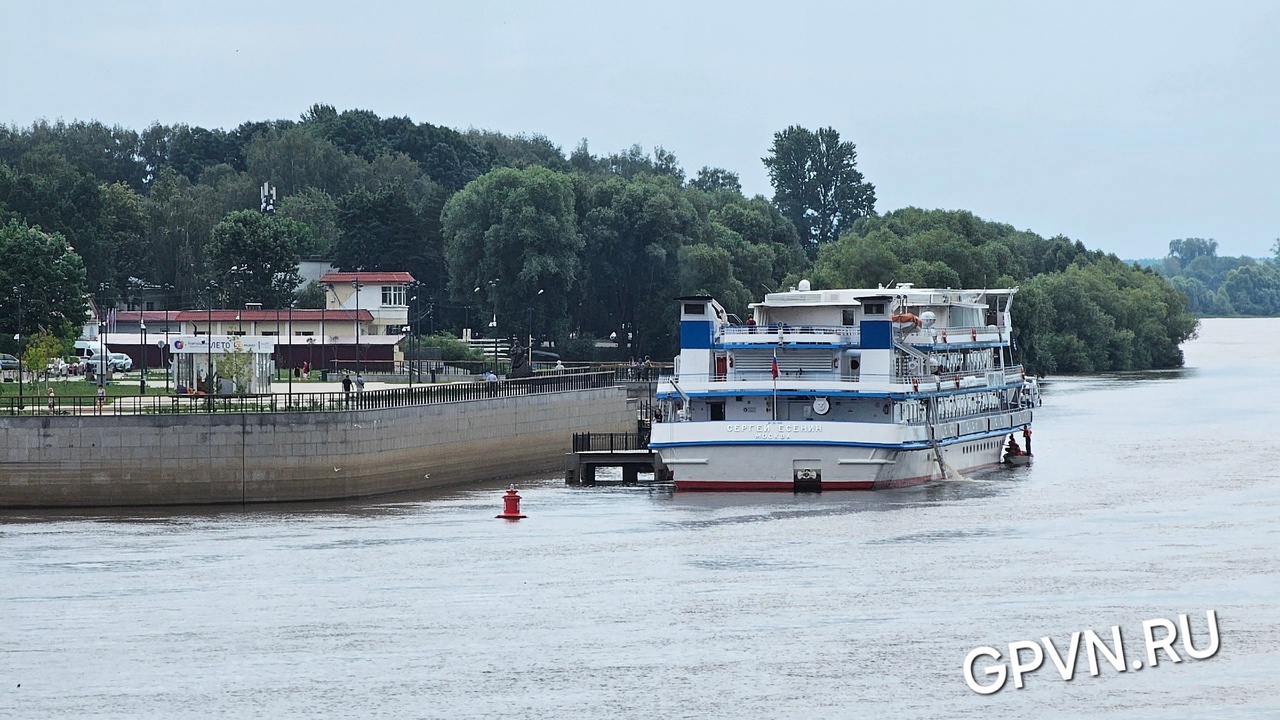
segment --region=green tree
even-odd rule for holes
[[[695,188],[707,192],[728,192],[741,195],[742,191],[739,174],[720,168],[705,166],[699,170],[696,177],[690,181],[690,185]]]
[[[1260,264],[1236,268],[1229,272],[1222,287],[1230,302],[1231,307],[1237,312],[1245,315],[1266,316],[1280,314],[1280,272],[1271,264],[1263,265]]]
[[[820,246],[834,240],[858,218],[869,217],[875,215],[875,190],[856,167],[856,146],[851,142],[841,142],[839,132],[829,127],[814,132],[799,126],[792,126],[775,134],[769,156],[763,158],[775,190],[774,201],[810,244],[812,253]]]
[[[288,218],[307,225],[314,229],[316,242],[313,246],[299,248],[299,256],[306,257],[313,255],[328,256],[336,245],[341,233],[338,223],[338,204],[334,198],[322,190],[312,187],[308,187],[297,193],[283,197],[277,205],[277,217]]]
[[[298,274],[297,248],[307,242],[308,227],[292,220],[267,216],[255,211],[238,211],[229,214],[212,229],[208,250],[211,281],[228,278],[221,284],[234,286],[235,302],[261,302],[266,307],[283,307],[293,299],[293,292],[302,280]]]
[[[679,253],[682,247],[701,242],[708,227],[687,191],[680,188],[672,178],[643,173],[629,179],[613,176],[582,178],[578,184],[579,225],[586,243],[583,255],[584,272],[575,307],[575,330],[607,338],[613,332],[632,333],[635,353],[668,356],[675,350],[676,305],[670,300],[678,294]]]
[[[337,228],[341,232],[330,253],[334,262],[342,270],[408,271],[438,297],[445,287],[444,240],[439,219],[441,210],[443,190],[415,202],[406,186],[396,183],[379,190],[357,189],[338,200]]]
[[[24,345],[23,361],[26,368],[34,372],[45,372],[50,361],[62,354],[63,341],[46,329],[27,339]]]
[[[73,336],[86,317],[85,288],[85,272],[82,261],[61,235],[41,231],[15,219],[0,226],[0,328],[10,329],[0,337],[7,349],[14,350],[13,329],[17,328],[23,337],[30,337],[41,331],[47,331],[59,337]],[[18,322],[19,300],[21,300],[21,327]]]
[[[494,131],[471,129],[465,135],[466,139],[487,152],[493,159],[495,165],[521,168],[533,165],[540,165],[549,169],[564,172],[571,169],[560,147],[541,134],[521,134],[510,136]]]
[[[1169,255],[1178,258],[1184,267],[1192,261],[1200,257],[1212,258],[1216,256],[1218,244],[1215,240],[1199,238],[1173,239],[1169,244]]]
[[[814,265],[813,280],[817,287],[830,288],[859,287],[874,287],[892,282],[898,277],[901,267],[901,262],[891,248],[897,237],[888,230],[878,230],[865,237],[849,235],[822,248]]]
[[[530,324],[541,337],[550,334],[549,319],[566,317],[568,294],[578,279],[583,243],[575,225],[573,184],[569,177],[536,165],[521,169],[499,167],[470,183],[445,203],[442,218],[451,291],[456,300],[476,303],[481,314],[492,312],[498,316],[499,332],[521,336]]]
[[[355,187],[368,165],[359,157],[346,153],[331,142],[301,126],[280,132],[272,130],[251,140],[246,153],[248,171],[252,177],[271,182],[283,196],[292,195],[309,187],[318,189],[335,196],[343,194]]]

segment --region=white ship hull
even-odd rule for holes
[[[797,491],[870,490],[919,484],[945,476],[924,427],[887,424],[823,423],[674,423],[654,425],[651,445],[672,475],[677,491]],[[938,449],[947,465],[962,474],[1001,464],[1008,426],[965,437],[951,437],[940,441]]]

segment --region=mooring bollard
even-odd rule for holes
[[[496,516],[496,518],[513,520],[528,517],[520,513],[519,505],[521,498],[512,484],[503,497],[504,503],[504,509],[503,513]]]

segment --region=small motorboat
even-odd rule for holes
[[[1025,454],[1007,455],[1004,460],[1004,464],[1011,466],[1022,466],[1031,464],[1033,457],[1032,455],[1023,453]]]

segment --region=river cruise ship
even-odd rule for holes
[[[767,294],[745,321],[733,316],[710,296],[680,297],[680,350],[673,377],[659,385],[650,445],[673,478],[677,490],[726,490],[817,491],[871,489],[910,485],[1008,462],[1023,464],[1029,459],[1030,429],[1039,386],[1012,358],[1010,309],[1017,288],[976,290],[922,289],[903,283],[891,288],[814,290],[803,280],[796,289]],[[1028,447],[1016,446],[1020,435]]]

